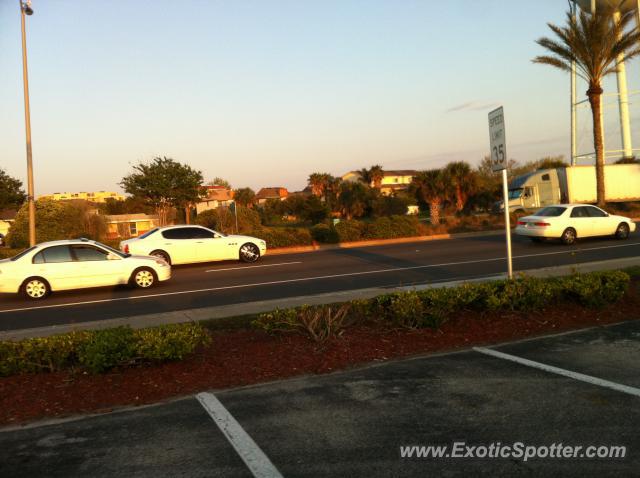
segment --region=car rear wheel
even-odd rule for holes
[[[155,250],[149,255],[163,259],[167,264],[171,265],[171,260],[169,254],[164,251],[160,250]]]
[[[246,243],[240,248],[239,255],[241,261],[245,262],[250,263],[254,262],[258,260],[260,256],[260,251],[258,247],[254,244],[250,243]]]
[[[145,289],[152,287],[157,281],[156,273],[151,269],[146,267],[135,269],[130,280],[131,285],[138,288]]]
[[[615,237],[618,239],[626,239],[629,237],[630,229],[627,223],[620,223],[617,228],[615,233]]]
[[[563,244],[568,245],[574,244],[577,238],[576,231],[572,228],[567,228],[563,233],[560,238]]]
[[[44,299],[49,295],[51,291],[50,287],[48,283],[45,279],[38,277],[33,277],[26,280],[23,284],[21,288],[21,292],[23,296],[30,300],[40,300]]]

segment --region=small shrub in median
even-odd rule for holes
[[[78,366],[83,367],[93,373],[101,373],[115,367],[143,363],[160,363],[173,360],[180,360],[209,341],[209,334],[198,324],[175,324],[136,330],[124,327],[94,331],[75,332],[42,338],[35,338],[18,341],[0,341],[0,377],[21,373],[50,372]]]
[[[315,224],[310,230],[312,236],[315,241],[323,243],[338,243],[340,239],[338,234],[335,228],[327,224]]]
[[[269,248],[300,246],[311,245],[313,241],[311,234],[308,229],[295,228],[289,227],[282,227],[280,228],[262,228],[254,231],[251,235],[266,241],[268,249]]]
[[[299,308],[282,310],[278,309],[273,312],[259,315],[252,324],[256,327],[271,333],[278,332],[302,332],[318,343],[340,335],[346,326],[350,307],[348,303],[336,306],[303,306]]]

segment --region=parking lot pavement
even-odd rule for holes
[[[216,393],[217,400],[283,476],[451,476],[487,474],[493,476],[630,476],[640,468],[640,397],[470,350],[456,353],[403,360],[325,376],[313,376]],[[218,427],[194,398],[177,402],[45,427],[0,433],[0,476],[252,476],[238,456],[248,448],[227,429],[228,421]],[[494,350],[633,387],[637,385],[638,322],[500,346]],[[401,458],[401,446],[453,445],[457,442],[476,447],[507,446],[520,442],[525,446],[548,447],[559,444],[570,446],[625,446],[627,455],[622,459],[502,458]]]

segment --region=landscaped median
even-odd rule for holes
[[[465,284],[455,287],[396,293],[346,303],[279,310],[257,316],[206,322],[170,325],[136,330],[125,327],[95,331],[84,331],[49,337],[0,342],[0,411],[0,423],[15,423],[37,418],[109,409],[115,406],[148,403],[204,390],[243,385],[309,373],[323,373],[373,361],[489,343],[635,318],[639,303],[635,282],[624,272],[610,271],[551,278],[520,277],[515,280]]]

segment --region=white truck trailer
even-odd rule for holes
[[[514,178],[509,185],[509,208],[510,212],[535,210],[551,204],[566,203],[593,203],[597,202],[595,166],[572,166],[561,168],[540,170]],[[617,202],[640,201],[640,164],[617,164],[605,165],[605,197],[607,202]],[[501,201],[498,207],[502,210],[503,206]]]

